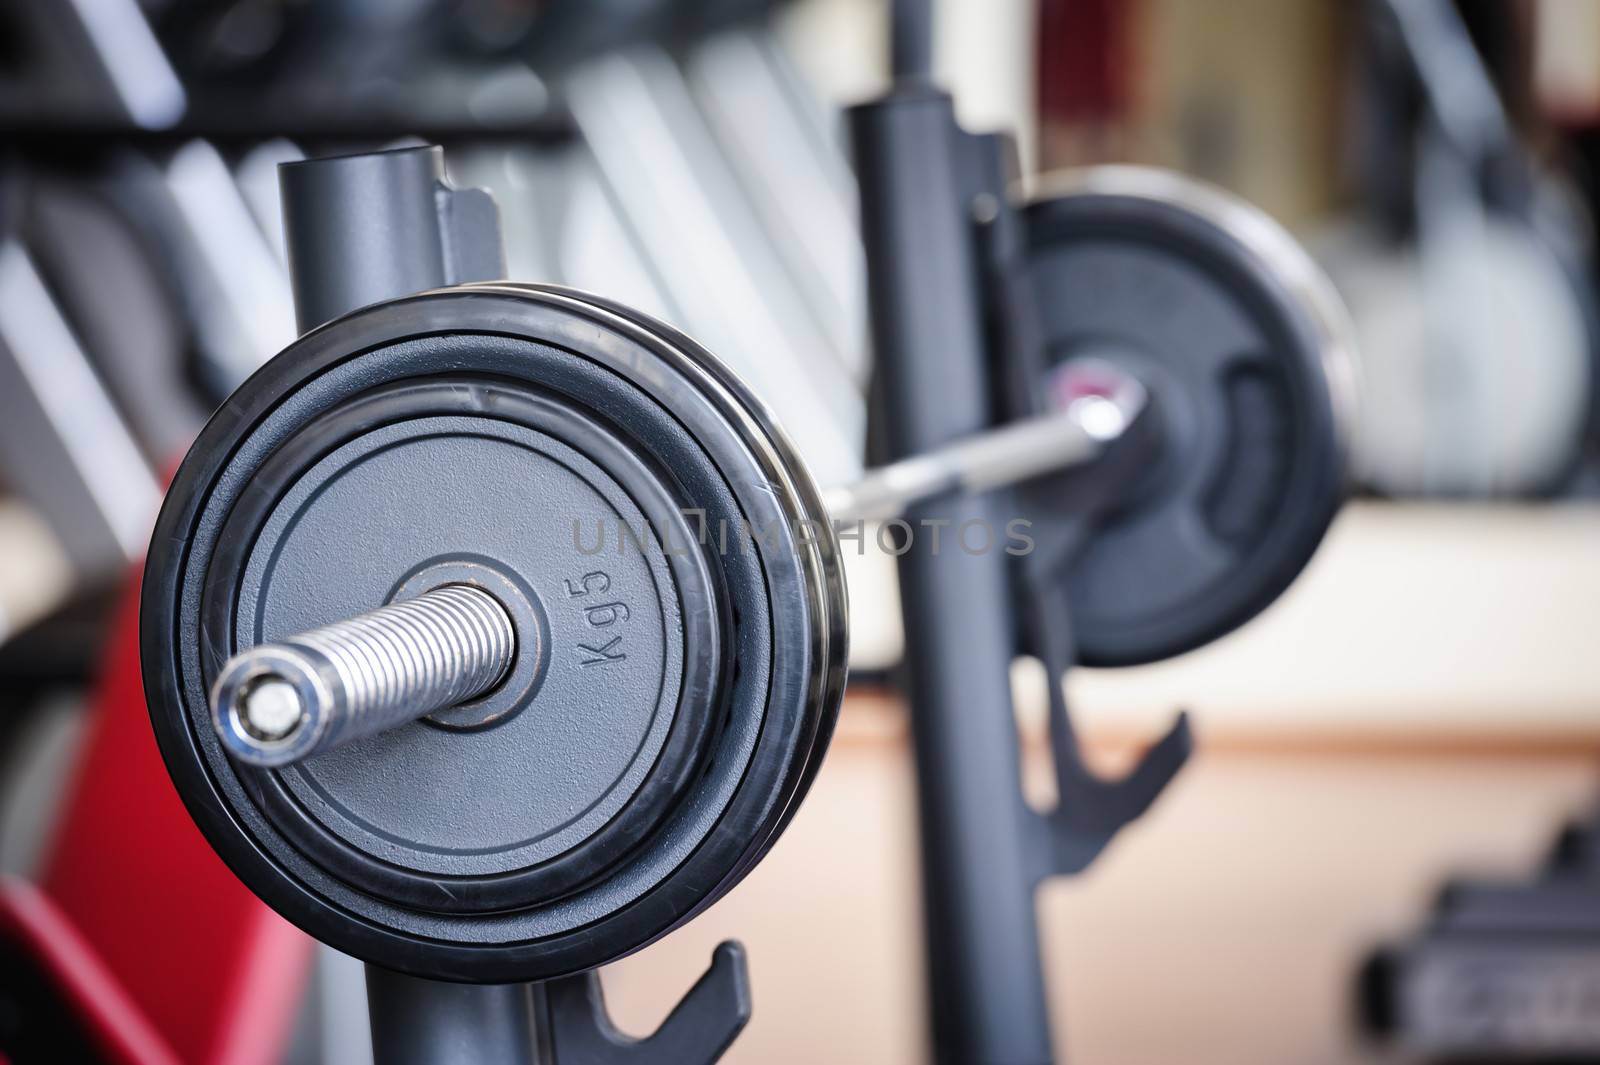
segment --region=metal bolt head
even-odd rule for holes
[[[250,686],[241,701],[240,714],[241,724],[254,735],[264,740],[277,741],[285,739],[301,726],[306,719],[305,705],[293,684],[275,675],[270,675]]]

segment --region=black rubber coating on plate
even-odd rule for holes
[[[763,408],[709,355],[672,329],[583,294],[552,288],[478,284],[377,304],[307,334],[260,371],[211,420],[177,474],[156,528],[142,592],[141,647],[151,722],[180,793],[215,849],[258,895],[313,936],[368,961],[434,978],[492,982],[544,979],[593,967],[637,949],[698,913],[736,883],[772,844],[813,777],[835,718],[844,680],[844,588],[832,537],[796,537],[801,522],[828,529],[817,491]],[[695,719],[708,725],[673,797],[623,835],[616,826],[670,767],[663,752],[620,812],[559,857],[513,847],[554,816],[518,808],[549,781],[526,784],[508,761],[435,762],[441,743],[504,743],[540,725],[574,621],[561,616],[563,590],[598,589],[590,571],[528,574],[515,537],[484,534],[468,545],[429,536],[428,521],[444,521],[453,477],[473,489],[460,506],[486,523],[476,496],[499,488],[507,520],[528,517],[515,480],[551,478],[551,493],[599,510],[651,512],[657,492],[704,527],[730,529],[728,551],[696,544],[694,561],[708,573],[705,619],[719,630],[711,689],[697,691],[689,662],[667,741]],[[549,618],[549,670],[526,707],[483,729],[451,731],[420,722],[327,757],[347,763],[365,783],[331,782],[318,762],[282,773],[242,769],[226,758],[209,727],[205,690],[229,649],[255,638],[301,627],[388,593],[414,568],[463,547],[523,582]],[[320,525],[317,505],[294,494],[303,479],[362,502],[325,527],[364,544],[341,543],[326,564],[297,542],[290,517]],[[503,827],[477,812],[466,813],[478,854],[447,854],[451,834],[427,819],[428,796],[459,813],[467,796],[506,815]],[[680,602],[686,632],[696,586],[661,543],[667,569],[635,559],[629,576]],[[547,871],[601,839],[626,843],[558,878]],[[606,751],[606,771],[581,771],[590,793],[631,771],[624,755]],[[340,567],[356,568],[355,586],[324,602],[309,589]],[[320,464],[350,447],[371,456],[340,477],[312,473]],[[335,805],[355,812],[399,842],[337,823]],[[417,513],[395,495],[422,495],[433,518],[391,537]],[[414,447],[417,463],[386,470],[383,457]],[[636,707],[620,720],[638,733],[645,717]],[[386,769],[405,787],[376,779],[380,748]],[[450,449],[471,439],[472,462]],[[358,512],[379,502],[386,520]]]
[[[1312,313],[1262,258],[1215,222],[1174,203],[1144,197],[1083,193],[1035,203],[1026,212],[1030,274],[1044,329],[1052,378],[1042,385],[1048,395],[1075,361],[1100,358],[1132,371],[1150,392],[1162,442],[1159,459],[1127,496],[1123,507],[1096,525],[1062,584],[1070,606],[1076,660],[1092,666],[1132,665],[1171,657],[1216,639],[1255,616],[1287,588],[1317,547],[1343,496],[1344,435],[1323,363],[1324,342]]]

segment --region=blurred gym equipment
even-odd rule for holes
[[[1360,344],[1364,399],[1356,462],[1357,477],[1387,495],[1523,496],[1558,491],[1572,481],[1594,421],[1600,336],[1587,248],[1575,243],[1580,226],[1557,219],[1561,201],[1512,128],[1484,62],[1450,0],[1372,0],[1367,26],[1369,111],[1391,136],[1369,146],[1369,184],[1387,195],[1394,216],[1331,237],[1325,250],[1329,268],[1350,306]],[[1420,92],[1423,117],[1412,127],[1403,123],[1406,102]]]
[[[1530,883],[1454,878],[1439,892],[1428,926],[1414,940],[1377,953],[1363,971],[1359,990],[1363,1020],[1369,1032],[1420,1060],[1491,1059],[1505,1062],[1582,1061],[1600,1055],[1600,1030],[1596,1029],[1593,1003],[1600,986],[1600,925],[1595,921],[1600,894],[1600,855],[1594,822],[1571,824],[1562,830],[1538,879]]]

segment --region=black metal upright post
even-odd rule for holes
[[[1023,802],[1009,676],[1016,645],[1004,532],[1007,518],[992,498],[967,496],[922,505],[907,514],[914,541],[900,561],[911,716],[919,789],[931,1018],[937,1060],[952,1065],[1040,1065],[1052,1059],[1034,900],[1037,859],[1033,820]],[[994,403],[984,339],[982,290],[974,215],[973,140],[958,128],[951,99],[921,79],[903,79],[885,99],[856,108],[851,116],[867,261],[876,366],[876,407],[883,443],[898,458],[989,427]],[[959,535],[969,522],[968,544],[976,544],[984,524],[995,534],[987,551],[963,550]]]
[[[368,304],[458,282],[498,279],[504,275],[504,256],[497,211],[491,197],[480,189],[454,189],[446,183],[442,150],[431,146],[294,162],[280,168],[286,235],[299,328],[303,332]],[[375,1058],[382,1065],[474,1065],[485,1062],[531,1065],[534,1051],[532,1003],[527,985],[462,985],[422,979],[369,965],[366,971]]]
[[[495,280],[505,277],[504,254],[497,209],[491,196],[481,189],[456,189],[447,184],[442,150],[434,145],[296,161],[279,168],[285,231],[299,330],[304,332],[365,305],[459,282]]]
[[[426,980],[368,965],[367,984],[374,1057],[380,1065],[535,1065],[534,1011],[529,985],[465,985]]]

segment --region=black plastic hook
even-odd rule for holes
[[[1050,739],[1058,790],[1058,803],[1052,811],[1039,815],[1038,823],[1047,839],[1038,849],[1040,879],[1080,872],[1093,861],[1120,829],[1142,815],[1181,769],[1194,748],[1188,713],[1180,712],[1166,733],[1142,755],[1134,769],[1120,779],[1108,780],[1095,774],[1085,763],[1062,688],[1068,657],[1061,653],[1062,634],[1069,631],[1066,607],[1047,585],[1036,585],[1029,597],[1037,625],[1056,636],[1039,649],[1049,675]]]
[[[619,1031],[609,1018],[597,970],[534,985],[534,1000],[543,1061],[553,1065],[710,1065],[720,1059],[749,1020],[752,1004],[745,950],[739,942],[729,940],[715,948],[711,965],[652,1035],[638,1040]]]

